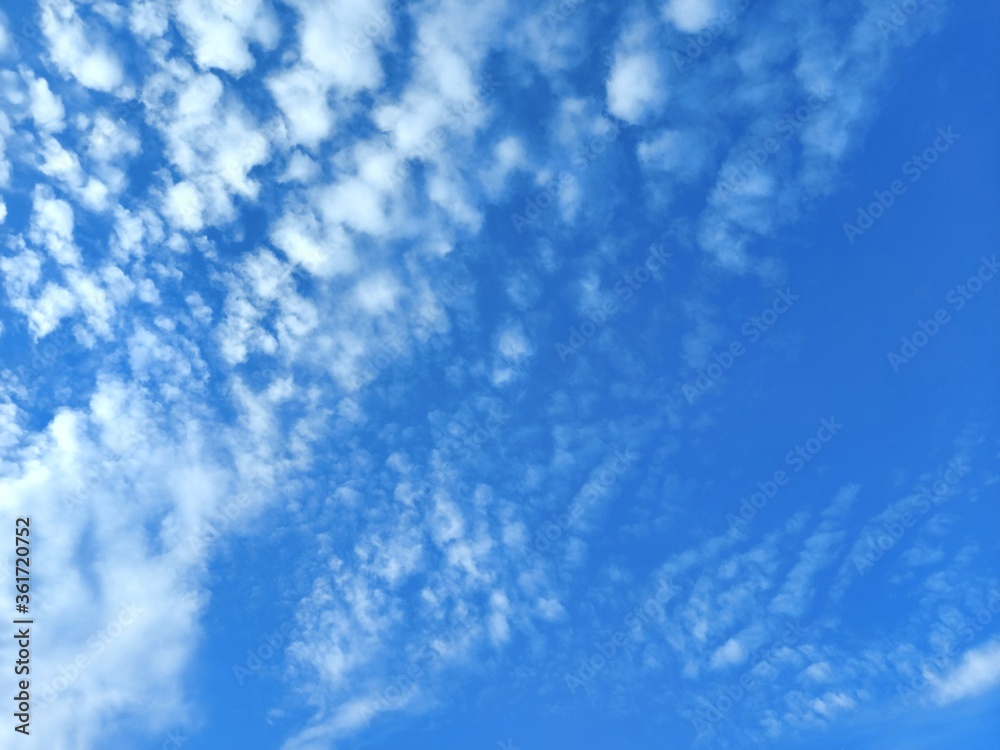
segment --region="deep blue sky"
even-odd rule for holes
[[[48,0],[0,15],[1,344],[0,523],[32,517],[33,664],[31,737],[15,741],[36,748],[522,748],[993,748],[1000,725],[1000,552],[997,493],[1000,284],[997,267],[999,9],[946,2],[741,3],[718,0],[564,4],[420,2],[380,5],[377,0],[76,3]],[[899,180],[893,204],[852,242],[844,228]],[[913,158],[930,149],[933,161],[914,181]],[[120,625],[123,606],[140,614]]]

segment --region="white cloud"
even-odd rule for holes
[[[804,670],[802,674],[809,679],[818,683],[821,683],[830,681],[832,672],[830,666],[827,662],[816,662]]]
[[[710,665],[713,669],[717,669],[728,666],[742,663],[747,657],[746,651],[742,644],[736,639],[730,639],[723,645],[718,648],[712,655]]]
[[[43,338],[56,329],[62,320],[70,315],[76,308],[76,300],[70,291],[59,285],[51,282],[45,284],[40,295],[28,305],[20,304],[15,300],[15,305],[28,315],[30,325],[37,338]]]
[[[163,35],[167,30],[169,22],[169,8],[164,4],[150,0],[133,0],[130,6],[129,27],[134,34],[145,39],[149,39]]]
[[[483,221],[483,213],[469,199],[469,191],[465,186],[461,177],[455,172],[450,171],[437,171],[432,174],[428,182],[428,195],[434,203],[438,206],[455,222],[468,231],[475,232],[479,230]]]
[[[531,353],[531,349],[522,327],[518,325],[512,325],[505,328],[501,333],[498,341],[497,348],[500,354],[504,357],[511,360],[521,360]]]
[[[558,29],[533,32],[540,48],[515,60],[497,98],[478,86],[478,77],[516,23],[503,2],[408,4],[407,73],[385,89],[381,56],[392,49],[396,23],[381,0],[296,1],[293,45],[269,65],[264,85],[195,71],[166,34],[171,8],[199,66],[244,76],[278,39],[270,1],[108,4],[79,11],[60,0],[50,39],[54,64],[93,88],[123,92],[135,50],[104,45],[101,17],[142,37],[143,111],[154,134],[106,114],[70,115],[80,141],[59,135],[66,116],[44,79],[32,79],[38,149],[26,156],[82,206],[112,209],[103,218],[77,213],[85,258],[75,246],[71,204],[36,190],[32,225],[0,261],[8,297],[37,338],[60,327],[82,347],[118,332],[125,347],[104,366],[124,367],[131,385],[101,380],[89,409],[65,410],[45,434],[28,437],[1,399],[0,420],[16,422],[4,435],[26,451],[0,467],[2,489],[19,482],[16,503],[56,494],[116,445],[142,463],[119,473],[78,516],[42,518],[71,551],[85,538],[103,550],[102,567],[55,559],[68,578],[51,622],[62,625],[87,592],[99,606],[86,628],[102,627],[117,613],[110,591],[133,591],[145,580],[143,624],[118,643],[123,649],[63,696],[54,746],[93,747],[95,723],[73,727],[72,712],[115,718],[162,690],[162,717],[184,715],[182,678],[204,603],[198,573],[207,560],[185,543],[203,518],[246,481],[229,463],[262,468],[305,467],[312,446],[339,445],[345,449],[325,464],[328,498],[288,481],[282,507],[299,521],[312,507],[356,514],[349,542],[318,533],[316,585],[295,609],[301,631],[290,654],[317,700],[314,721],[286,747],[326,745],[365,722],[388,664],[430,642],[434,658],[461,659],[466,641],[443,639],[444,623],[477,623],[476,639],[500,647],[535,618],[556,620],[579,605],[558,588],[586,557],[603,499],[546,562],[510,568],[507,557],[531,542],[533,505],[557,506],[547,481],[590,470],[589,451],[601,440],[573,404],[593,403],[591,392],[557,394],[549,406],[562,423],[543,424],[553,443],[551,462],[506,451],[497,470],[493,426],[479,407],[425,416],[436,446],[406,456],[407,430],[380,430],[394,453],[382,466],[350,430],[380,428],[379,403],[397,403],[405,370],[369,380],[375,347],[416,348],[430,327],[445,336],[452,324],[483,342],[481,354],[447,363],[444,384],[509,383],[532,356],[537,325],[550,321],[546,290],[569,261],[543,242],[497,274],[521,320],[486,329],[476,304],[457,304],[446,317],[425,270],[464,260],[443,255],[479,232],[488,214],[483,200],[499,200],[517,169],[540,185],[558,173],[558,161],[607,130],[607,114],[635,123],[651,120],[668,101],[664,49],[632,28],[620,39],[602,98],[574,100],[561,76],[587,53],[578,33],[592,11],[585,7]],[[806,607],[838,539],[832,522],[810,537],[800,555],[779,565],[771,542],[719,561],[733,534],[670,559],[696,579],[677,626],[662,624],[689,673],[742,663],[768,633],[768,601],[784,613]],[[665,183],[701,177],[708,165],[731,162],[713,125],[739,109],[766,112],[781,97],[766,55],[733,78],[738,93],[700,85],[694,115],[671,86],[670,130],[639,135],[640,176]],[[700,227],[676,217],[733,271],[751,268],[751,234],[772,228],[768,205],[785,198],[783,168],[775,163],[724,200],[714,196]],[[525,59],[539,62],[559,100],[554,119],[537,123],[542,139],[493,118],[535,69]],[[802,146],[815,162],[843,154],[852,140],[837,129],[865,109],[862,102],[803,134]],[[208,372],[201,355],[224,364],[210,379],[230,384],[237,425],[199,420]],[[711,357],[717,318],[700,312],[680,338],[687,362]],[[717,4],[672,0],[665,11],[681,31],[701,29]],[[124,193],[125,159],[139,155],[157,179],[149,193]],[[177,433],[158,427],[138,441],[122,430],[136,411],[178,419]],[[848,693],[831,692],[802,701],[818,717],[853,705]],[[558,195],[564,220],[578,216],[588,197],[577,179]],[[654,430],[657,413],[645,420],[615,419],[610,440]],[[184,235],[229,222],[246,206],[254,223],[234,222],[219,242]],[[639,479],[670,504],[681,483],[654,472]],[[833,681],[814,652],[795,665],[805,679]],[[461,461],[453,443],[488,434],[482,452]],[[139,683],[136,655],[149,641],[162,644]],[[636,650],[646,667],[667,661],[657,642]],[[615,158],[603,157],[597,188],[614,188]],[[819,77],[826,61],[818,54],[795,73],[803,80]],[[374,126],[359,139],[339,126],[367,115]],[[590,288],[600,289],[597,254],[582,260]],[[91,238],[95,217],[114,221],[107,240]],[[722,53],[684,80],[730,65]],[[489,478],[493,469],[517,478],[516,493]],[[266,87],[280,110],[257,120]],[[435,668],[412,696],[432,698]],[[664,518],[649,516],[626,527],[665,528]],[[71,107],[88,92],[56,86]],[[642,372],[637,352],[630,352],[622,372]],[[418,309],[436,321],[420,328],[410,319]],[[72,637],[52,654],[72,657]],[[432,486],[420,502],[414,489],[425,479]],[[246,383],[228,367],[245,363]],[[31,468],[41,455],[47,475]],[[12,131],[0,112],[0,135]],[[528,443],[509,435],[503,447]],[[419,178],[404,174],[419,161]]]
[[[55,261],[62,265],[77,266],[81,260],[80,252],[73,240],[74,219],[72,207],[66,202],[55,198],[51,189],[44,186],[37,186],[34,192],[32,221],[29,236],[31,241],[44,247]]]
[[[184,181],[168,187],[164,200],[163,213],[170,222],[179,228],[188,231],[195,232],[201,230],[204,225],[204,206],[202,198],[196,186],[192,182]]]
[[[680,31],[691,34],[696,33],[704,29],[717,14],[717,0],[668,0],[663,9],[664,16]]]
[[[329,83],[326,77],[314,68],[299,66],[271,76],[266,84],[278,107],[282,110],[290,131],[291,143],[315,148],[330,135],[336,121],[336,117],[327,100]]]
[[[392,275],[386,272],[382,272],[368,277],[359,281],[354,290],[354,297],[359,307],[370,314],[380,314],[393,310],[402,291],[400,284]]]
[[[489,634],[493,644],[498,646],[507,642],[510,637],[510,627],[508,617],[511,607],[508,597],[502,591],[492,592],[490,599],[490,613],[488,623]]]
[[[102,40],[101,35],[94,24],[85,26],[76,13],[73,3],[68,0],[41,0],[41,27],[47,39],[49,55],[62,73],[73,76],[85,87],[100,91],[109,92],[118,88],[124,81],[124,73],[119,59]]]
[[[853,708],[856,704],[855,700],[849,696],[843,693],[838,693],[828,692],[821,697],[813,700],[809,705],[812,710],[825,718],[829,718],[837,711],[843,709],[845,710]]]
[[[167,144],[167,157],[198,195],[198,211],[174,211],[168,215],[179,227],[190,231],[193,226],[216,226],[230,221],[235,217],[234,195],[249,201],[256,200],[260,185],[248,172],[270,159],[271,145],[235,96],[227,93],[220,79],[213,74],[198,74],[184,64],[176,61],[164,61],[161,70],[146,79],[142,94],[151,123],[159,129]],[[191,189],[186,187],[180,196],[188,206],[195,206]]]
[[[42,137],[42,147],[40,151],[43,161],[37,166],[41,172],[62,182],[69,191],[88,208],[95,211],[103,211],[109,207],[111,190],[102,180],[85,172],[77,154],[65,148],[53,137],[47,135]]]
[[[6,156],[6,141],[10,137],[12,129],[10,122],[4,112],[0,111],[0,188],[6,188],[9,184],[10,180],[11,168],[10,163]]]
[[[284,252],[291,260],[317,276],[328,277],[351,272],[356,268],[357,261],[350,238],[338,227],[323,227],[313,213],[307,209],[289,207],[273,226],[270,237],[273,244]]]
[[[339,181],[327,187],[316,189],[313,194],[314,204],[322,213],[324,219],[331,225],[341,225],[357,231],[373,235],[386,233],[391,225],[386,215],[387,199],[383,192],[366,180],[356,177],[344,177]]]
[[[643,51],[630,52],[619,51],[615,56],[607,82],[607,102],[609,111],[614,115],[630,123],[637,123],[662,103],[665,93],[660,71],[656,59],[651,53]]]
[[[528,164],[526,153],[523,145],[518,137],[508,136],[498,142],[494,148],[493,162],[488,169],[483,170],[482,175],[483,182],[490,196],[494,199],[498,198],[503,189],[508,176],[517,169],[525,168]]]
[[[47,595],[37,600],[38,612],[53,628],[37,634],[37,644],[48,656],[32,666],[32,736],[41,747],[98,747],[107,714],[141,714],[144,728],[154,732],[176,727],[177,717],[185,712],[184,679],[186,668],[200,638],[198,622],[207,600],[198,581],[204,562],[204,548],[197,543],[201,525],[230,494],[231,471],[224,468],[197,436],[206,428],[189,415],[181,418],[185,428],[176,434],[159,422],[156,403],[146,401],[141,388],[101,376],[89,402],[76,409],[61,409],[48,423],[7,451],[0,469],[0,487],[4,497],[0,520],[12,527],[14,516],[31,515],[31,528],[44,527],[52,546],[46,563],[33,567],[32,583]],[[12,658],[14,644],[3,643],[0,652],[5,660]]]
[[[193,48],[196,61],[201,69],[218,68],[236,76],[244,74],[254,66],[254,59],[249,48],[249,43],[255,43],[268,50],[273,48],[279,38],[279,28],[271,10],[260,0],[180,0],[174,8],[180,28]]]
[[[99,112],[95,115],[92,126],[86,138],[88,156],[99,162],[110,162],[118,160],[126,156],[134,156],[140,152],[140,142],[138,138],[123,121],[113,119],[103,112]]]
[[[384,0],[325,0],[321,3],[310,0],[291,0],[302,16],[297,26],[301,62],[322,74],[328,86],[335,87],[347,94],[379,86],[382,80],[382,70],[378,59],[379,43],[391,34],[393,27],[391,14],[387,10]]]
[[[46,132],[60,132],[65,126],[64,119],[65,111],[61,99],[52,93],[46,79],[35,77],[29,69],[21,68],[21,74],[28,86],[31,102],[30,107],[31,115],[37,128]]]
[[[13,43],[9,31],[7,27],[6,18],[0,15],[0,56],[6,55],[13,48]]]
[[[1000,640],[994,639],[981,647],[968,651],[957,666],[935,684],[935,697],[938,703],[943,705],[982,693],[1000,684]]]
[[[319,166],[311,157],[297,150],[292,153],[289,159],[284,173],[279,179],[280,182],[299,182],[305,184],[311,184],[321,172]]]

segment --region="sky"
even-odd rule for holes
[[[0,638],[1,747],[53,750],[258,748],[264,750],[736,748],[894,750],[995,748],[1000,725],[1000,521],[998,166],[1000,7],[942,0],[717,0],[480,2],[379,0],[45,0],[4,5],[0,19],[0,522],[9,542],[0,556],[5,637]]]

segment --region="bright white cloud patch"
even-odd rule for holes
[[[663,83],[656,58],[649,52],[620,52],[615,57],[607,82],[607,102],[609,111],[616,116],[631,123],[637,123],[646,115],[657,108],[664,96]]]
[[[76,12],[74,4],[68,0],[40,0],[40,24],[48,44],[48,51],[54,63],[64,75],[70,75],[85,87],[99,91],[108,92],[115,90],[124,82],[124,74],[121,62],[110,46],[103,41],[103,36],[97,23],[85,25]]]
[[[667,0],[663,10],[664,15],[679,31],[689,34],[694,34],[705,28],[718,15],[717,0]]]
[[[994,640],[979,648],[966,652],[958,664],[935,685],[935,699],[942,704],[946,704],[982,693],[1000,684],[1000,642]]]
[[[254,59],[249,48],[249,43],[255,43],[266,49],[271,49],[277,41],[279,28],[276,20],[266,4],[260,0],[180,0],[176,6],[176,13],[179,24],[193,48],[196,61],[201,68],[218,68],[236,76],[242,75],[254,66]],[[154,25],[144,18],[137,22],[146,28]]]
[[[167,219],[180,229],[187,231],[199,231],[204,225],[203,213],[204,209],[202,198],[196,186],[190,182],[185,181],[169,187],[165,197],[163,212]]]
[[[41,130],[49,132],[57,132],[63,129],[65,111],[61,100],[51,92],[48,82],[43,78],[35,78],[30,71],[23,71],[22,74],[28,87],[31,101],[30,110],[36,126]]]

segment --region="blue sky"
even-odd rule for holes
[[[78,3],[49,0],[5,9],[0,19],[0,421],[0,525],[31,517],[31,736],[17,736],[9,710],[2,747],[329,750],[333,748],[922,748],[995,746],[1000,695],[1000,543],[997,538],[999,349],[997,8],[933,0],[766,3],[719,0],[549,3],[207,0]],[[13,614],[14,548],[0,562]],[[1,639],[0,663],[16,660],[13,639]]]

